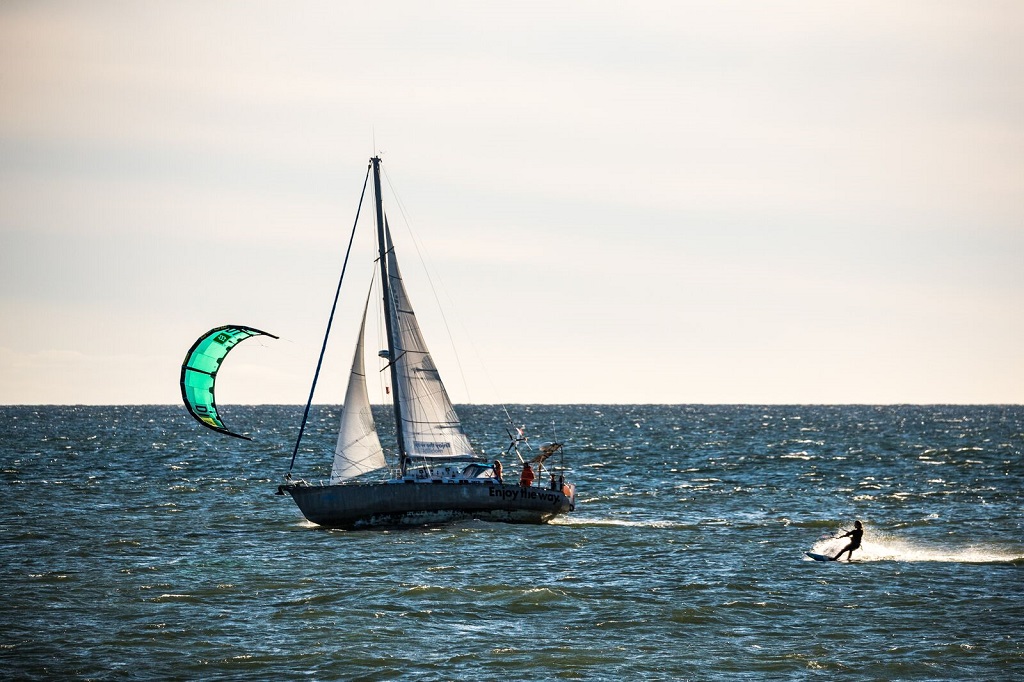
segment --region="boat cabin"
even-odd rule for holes
[[[410,483],[480,483],[496,481],[492,465],[480,462],[473,462],[460,469],[458,464],[449,463],[432,465],[428,464],[409,468],[401,480]]]

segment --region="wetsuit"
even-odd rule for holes
[[[852,558],[852,551],[860,547],[862,537],[864,532],[863,527],[859,527],[859,526],[839,537],[851,537],[850,543],[833,558],[833,560],[837,560],[841,557],[843,553],[849,552],[849,558]]]

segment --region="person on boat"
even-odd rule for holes
[[[531,466],[528,462],[524,462],[523,469],[520,480],[520,486],[525,488],[531,486],[534,480],[535,476]]]
[[[852,560],[852,552],[860,547],[862,538],[864,532],[862,524],[858,519],[854,524],[854,529],[842,535],[838,536],[840,538],[851,537],[849,544],[840,551],[832,560],[837,562],[844,553],[849,552],[848,560]]]
[[[502,465],[500,460],[495,459],[493,465],[493,469],[494,477],[500,485],[503,483],[502,478]]]
[[[556,474],[552,471],[550,478],[550,490],[555,490],[557,489],[556,484],[557,486]]]

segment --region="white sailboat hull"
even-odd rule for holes
[[[536,486],[527,488],[488,482],[438,483],[387,482],[374,484],[353,484],[313,486],[302,483],[282,485],[278,493],[289,492],[306,519],[321,526],[347,528],[386,526],[419,525],[471,519],[526,524],[542,524],[574,509],[574,500],[559,491]]]

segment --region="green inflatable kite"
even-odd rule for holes
[[[217,373],[224,358],[238,343],[253,336],[264,335],[277,339],[278,337],[263,331],[239,325],[227,325],[210,330],[198,339],[189,351],[182,366],[181,379],[181,390],[184,403],[190,414],[202,424],[213,430],[230,436],[250,440],[252,439],[228,430],[218,414],[214,397],[214,386]]]

